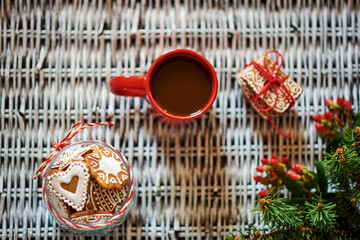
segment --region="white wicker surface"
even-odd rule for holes
[[[60,229],[50,217],[41,198],[41,180],[32,180],[35,170],[52,150],[51,142],[61,140],[71,125],[82,119],[88,122],[111,120],[117,122],[114,128],[102,127],[84,131],[77,139],[99,139],[112,144],[124,154],[132,165],[138,182],[138,200],[133,212],[125,224],[109,235],[110,237],[175,239],[180,238],[210,239],[223,237],[229,232],[259,221],[250,211],[256,204],[256,194],[261,188],[252,179],[261,158],[276,153],[289,156],[293,160],[312,166],[323,150],[324,144],[316,133],[310,115],[325,111],[324,98],[341,96],[351,100],[355,110],[359,111],[359,69],[360,9],[358,1],[276,1],[194,1],[105,1],[91,2],[87,1],[1,0],[0,11],[0,72],[1,76],[0,93],[0,238],[70,238],[78,237]],[[171,127],[160,123],[150,114],[147,102],[141,99],[115,96],[109,92],[108,83],[111,77],[124,74],[141,75],[145,73],[154,59],[162,53],[175,48],[190,48],[203,54],[215,67],[219,80],[219,94],[211,110],[200,119],[185,127]],[[283,53],[286,71],[304,88],[304,92],[292,110],[274,121],[280,129],[295,136],[293,141],[282,137],[247,104],[235,80],[236,73],[247,63],[257,58],[270,49],[276,49]]]

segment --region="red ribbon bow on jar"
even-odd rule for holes
[[[290,77],[286,75],[280,78],[279,75],[281,69],[283,65],[283,56],[276,50],[271,50],[266,53],[263,58],[264,68],[255,61],[254,61],[249,64],[244,67],[246,67],[250,65],[254,66],[264,77],[267,81],[264,85],[256,95],[247,101],[254,101],[256,108],[260,111],[264,113],[270,123],[276,130],[280,134],[288,138],[293,138],[293,136],[285,134],[286,133],[281,132],[278,128],[270,118],[268,112],[273,109],[276,105],[279,97],[279,90],[282,94],[290,104],[290,107],[294,106],[295,100],[283,82]],[[268,91],[272,88],[275,90],[276,98],[273,104],[269,107],[265,109],[265,101]],[[276,53],[276,60],[275,60],[272,68],[269,67],[266,60],[268,55],[272,53]],[[260,107],[258,101],[261,96],[261,105]],[[280,64],[278,65],[279,60],[280,60]]]
[[[82,120],[72,126],[72,127],[66,136],[58,143],[55,140],[52,145],[55,149],[42,163],[36,172],[34,179],[37,179],[41,172],[48,167],[49,164],[56,154],[60,151],[65,147],[69,145],[70,145],[70,141],[74,136],[87,127],[106,125],[114,126],[114,123],[109,121],[96,123],[90,123],[83,125],[84,120]]]

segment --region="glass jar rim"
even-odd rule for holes
[[[126,158],[116,149],[110,145],[104,142],[96,140],[80,140],[75,142],[74,142],[60,150],[54,157],[49,164],[44,174],[44,180],[43,184],[47,185],[47,180],[51,167],[58,157],[63,154],[67,150],[77,145],[86,144],[99,144],[108,148],[116,154],[120,158],[124,165],[126,169],[127,173],[129,177],[128,190],[124,202],[118,210],[110,217],[99,221],[94,223],[79,223],[71,220],[71,219],[61,215],[54,206],[52,202],[49,199],[48,202],[55,213],[60,216],[66,218],[67,221],[76,225],[85,226],[95,226],[105,222],[109,221],[118,215],[120,211],[122,211],[129,198],[131,191],[131,185],[134,184],[130,178],[131,167]],[[42,189],[46,191],[45,192],[46,196],[49,196],[48,188],[46,187]],[[100,227],[92,229],[96,230],[107,227],[107,226]],[[70,225],[65,223],[68,227]],[[45,204],[48,208],[47,204]]]

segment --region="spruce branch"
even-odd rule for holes
[[[344,136],[343,145],[334,152],[326,153],[327,161],[325,161],[329,179],[337,191],[333,194],[336,196],[333,200],[337,205],[336,210],[338,217],[338,224],[343,229],[358,229],[360,226],[360,214],[359,207],[355,204],[359,204],[360,188],[360,156],[359,151],[360,131],[360,127],[356,126],[353,130],[346,128],[344,130],[345,135]]]
[[[336,212],[334,209],[337,205],[333,203],[323,204],[320,199],[315,202],[315,204],[312,204],[308,202],[305,202],[306,210],[307,213],[305,219],[310,226],[315,229],[321,231],[325,231],[335,227],[336,223],[336,216],[337,218]]]
[[[354,130],[344,129],[345,136],[344,137],[344,145],[340,148],[339,148],[334,152],[330,153],[326,153],[326,158],[328,159],[326,162],[327,167],[330,174],[329,177],[331,181],[336,187],[340,191],[344,191],[349,194],[349,197],[357,197],[360,193],[360,156],[359,152],[360,136],[360,127],[356,127]]]
[[[260,237],[256,237],[248,238],[248,240],[265,239],[273,240],[277,239],[281,240],[286,239],[292,240],[297,239],[322,240],[326,239],[337,240],[343,239],[346,240],[355,239],[359,239],[359,231],[353,231],[334,229],[330,229],[327,231],[320,231],[316,229],[312,228],[304,227],[299,227],[294,230],[280,230],[261,235]]]
[[[230,232],[228,236],[224,237],[229,240],[282,240],[287,239],[291,240],[298,239],[321,240],[327,239],[330,240],[353,240],[360,239],[359,234],[360,236],[360,230],[353,231],[336,229],[330,229],[326,231],[320,231],[313,228],[305,227],[299,227],[294,230],[284,229],[249,237],[243,237],[237,236],[231,233]]]
[[[335,153],[326,153],[326,158],[329,159],[325,162],[328,169],[329,174],[329,178],[333,184],[338,188],[336,189],[342,190],[349,191],[350,187],[350,183],[349,178],[350,175],[348,162],[346,162],[345,154],[346,154],[347,149],[345,145],[341,147],[343,148],[338,148]]]
[[[353,199],[349,199],[348,194],[344,192],[337,192],[333,201],[336,202],[337,207],[336,208],[336,214],[339,216],[337,220],[339,226],[343,229],[350,230],[354,230],[359,229],[360,223],[360,211],[359,209],[352,200]]]
[[[309,190],[305,188],[304,187],[303,191],[313,196],[318,199],[320,199],[320,195],[317,194],[312,192]]]
[[[260,205],[256,208],[251,211],[261,211],[261,217],[260,222],[264,224],[264,225],[268,225],[270,229],[295,229],[303,224],[303,222],[297,209],[297,205],[289,205],[285,203],[286,199],[285,198],[273,199],[269,198],[265,199],[264,198],[259,201]]]
[[[260,223],[266,228],[258,230],[254,227],[245,230],[245,234],[240,233],[241,237],[233,234],[228,239],[236,240],[245,239],[337,239],[360,239],[360,113],[354,115],[351,102],[338,97],[337,103],[327,99],[326,104],[331,111],[324,114],[312,116],[320,136],[328,140],[324,160],[316,163],[317,174],[298,164],[291,164],[288,157],[279,158],[275,153],[270,160],[265,158],[261,159],[262,166],[255,168],[261,175],[254,176],[255,181],[268,187],[258,193],[261,198],[259,206],[251,211],[260,211]],[[289,199],[273,199],[277,194],[272,195],[270,190],[274,189],[278,190],[285,186],[295,198]],[[317,191],[310,191],[316,189]]]

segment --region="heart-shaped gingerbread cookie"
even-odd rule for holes
[[[48,184],[47,186],[49,191],[54,194],[70,206],[79,211],[83,210],[87,200],[87,196],[89,191],[89,187],[90,177],[89,170],[86,163],[79,161],[73,161],[65,171],[57,170],[52,170],[47,178]]]

